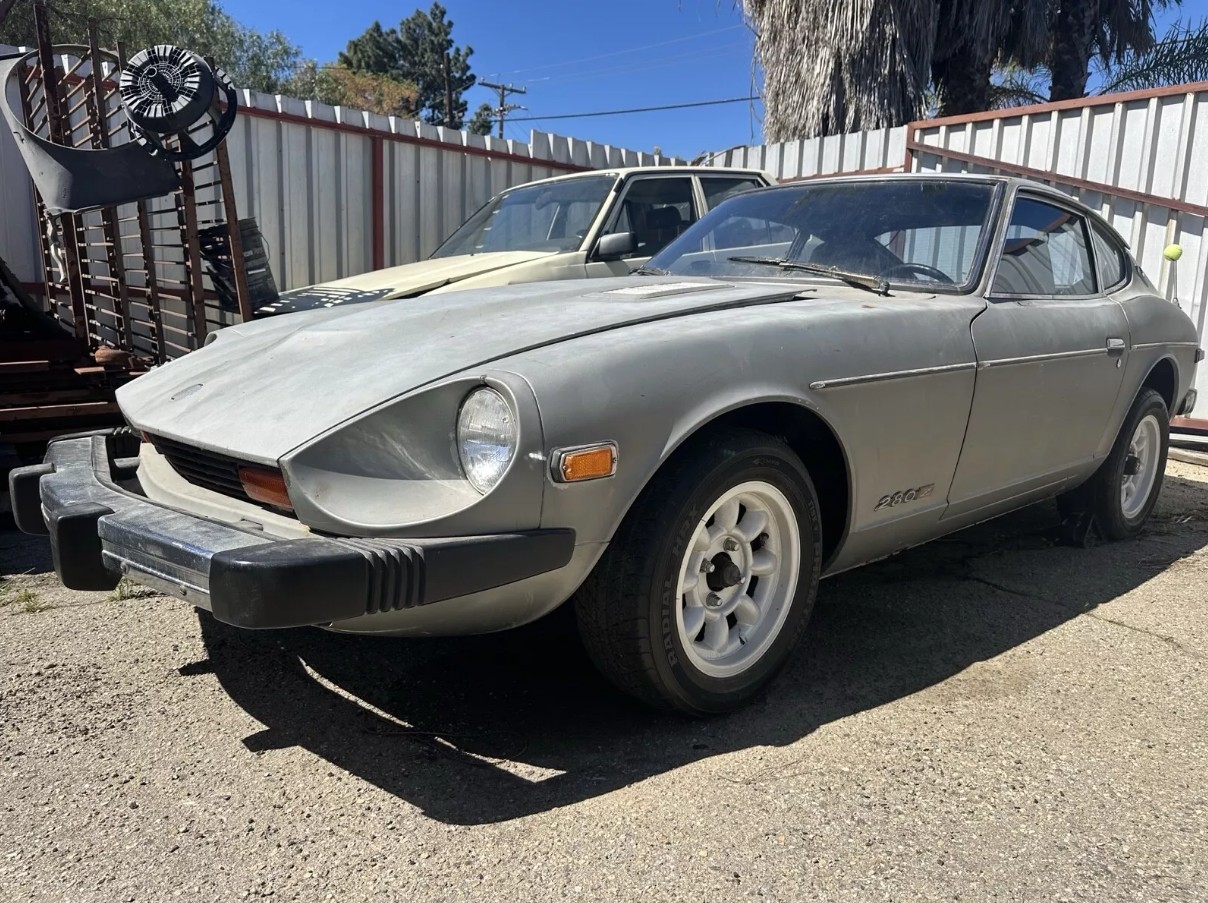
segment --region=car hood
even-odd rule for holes
[[[355,305],[256,321],[220,331],[209,345],[136,379],[119,389],[118,400],[129,422],[138,429],[243,458],[268,463],[352,417],[431,382],[530,349],[631,324],[729,307],[772,302],[793,296],[801,290],[766,284],[728,284],[706,279],[623,277],[582,282],[550,282],[488,288],[417,298],[401,304]]]
[[[418,295],[474,276],[552,256],[557,252],[534,251],[506,251],[437,258],[379,270],[335,281],[282,292],[279,299],[257,308],[256,316],[266,316],[380,300],[396,299]]]

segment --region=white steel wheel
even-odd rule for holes
[[[1070,517],[1081,511],[1087,515],[1099,535],[1108,540],[1120,540],[1136,537],[1144,527],[1160,495],[1165,471],[1169,442],[1169,412],[1164,398],[1153,389],[1143,388],[1137,395],[1124,419],[1111,450],[1094,475],[1083,485],[1058,501],[1066,510],[1063,516]]]
[[[717,678],[731,677],[748,669],[766,653],[782,629],[796,591],[801,560],[801,538],[792,504],[778,488],[760,480],[738,484],[717,499],[697,524],[680,568],[676,622],[682,647],[692,664],[703,674]]]
[[[594,663],[617,687],[652,705],[701,716],[734,710],[756,695],[787,661],[806,628],[815,599],[823,560],[822,525],[817,493],[802,460],[779,438],[745,428],[719,428],[687,444],[658,472],[632,507],[574,602],[581,636]]]
[[[1161,427],[1156,415],[1151,413],[1142,418],[1133,432],[1125,458],[1120,488],[1120,506],[1122,515],[1128,520],[1136,518],[1146,506],[1157,478],[1163,444]]]

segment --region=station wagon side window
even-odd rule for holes
[[[754,178],[738,177],[718,177],[704,176],[700,179],[707,209],[711,210],[723,201],[736,194],[764,186],[762,182]]]
[[[1112,237],[1097,223],[1092,223],[1092,238],[1100,283],[1105,292],[1112,291],[1120,287],[1127,279],[1129,271],[1127,252],[1120,246],[1119,241]]]
[[[692,178],[684,176],[671,178],[643,178],[633,180],[626,190],[612,224],[605,229],[605,233],[633,232],[635,239],[635,251],[626,258],[647,258],[656,253],[695,222],[699,216],[693,196]]]
[[[1040,297],[1089,295],[1095,293],[1097,282],[1091,255],[1087,224],[1081,216],[1056,205],[1021,195],[1015,203],[992,289],[994,294]]]

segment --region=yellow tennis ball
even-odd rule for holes
[[[1170,244],[1164,250],[1164,257],[1170,261],[1178,261],[1181,257],[1183,253],[1182,247],[1178,244]]]

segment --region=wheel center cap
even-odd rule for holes
[[[712,560],[713,570],[707,574],[706,581],[709,589],[715,592],[737,585],[742,581],[742,571],[725,552],[717,554]]]

